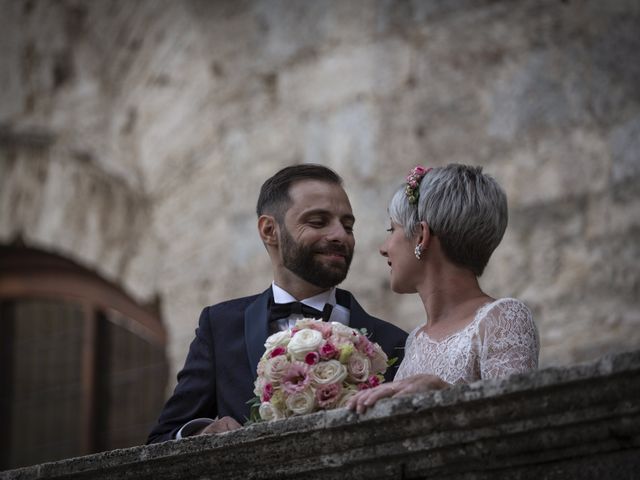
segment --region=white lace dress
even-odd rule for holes
[[[504,298],[484,305],[477,312],[472,322],[462,329],[439,341],[432,340],[424,331],[419,331],[422,325],[413,330],[407,339],[404,359],[398,369],[394,380],[398,380],[417,374],[432,374],[451,384],[461,384],[470,383],[477,380],[503,377],[513,373],[530,371],[536,369],[538,364],[539,344],[538,333],[530,311],[526,305],[517,299]]]

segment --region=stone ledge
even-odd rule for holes
[[[361,416],[344,409],[318,413],[265,424],[257,424],[238,431],[112,451],[13,470],[0,473],[0,479],[81,478],[101,479],[118,478],[223,478],[227,479],[304,478],[340,479],[351,478],[462,478],[469,479],[500,478],[532,479],[549,478],[636,478],[640,463],[640,350],[606,357],[594,363],[565,368],[552,368],[499,380],[478,382],[445,390],[381,401],[372,410]]]

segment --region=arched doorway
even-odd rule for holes
[[[168,372],[165,350],[166,334],[158,313],[135,302],[119,288],[90,271],[65,258],[30,248],[0,246],[0,423],[4,430],[0,438],[0,470],[144,443],[147,434],[163,404]]]

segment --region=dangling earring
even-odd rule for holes
[[[414,250],[415,257],[419,260],[421,259],[422,251],[422,246],[419,244],[417,244]]]

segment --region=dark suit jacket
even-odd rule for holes
[[[211,418],[229,416],[243,424],[249,416],[249,407],[246,402],[254,397],[253,386],[257,373],[257,365],[265,349],[264,344],[268,336],[268,305],[272,292],[271,287],[261,294],[232,300],[205,308],[201,314],[195,338],[192,342],[183,368],[178,375],[178,383],[171,398],[167,401],[156,425],[148,436],[148,444],[173,439],[180,428],[190,420],[205,417]],[[348,291],[336,289],[337,303],[350,309],[350,326],[357,329],[366,328],[371,340],[378,343],[389,357],[399,357],[396,366],[389,369],[386,375],[388,381],[392,380],[398,365],[404,354],[404,345],[408,334],[397,327],[367,314]]]

